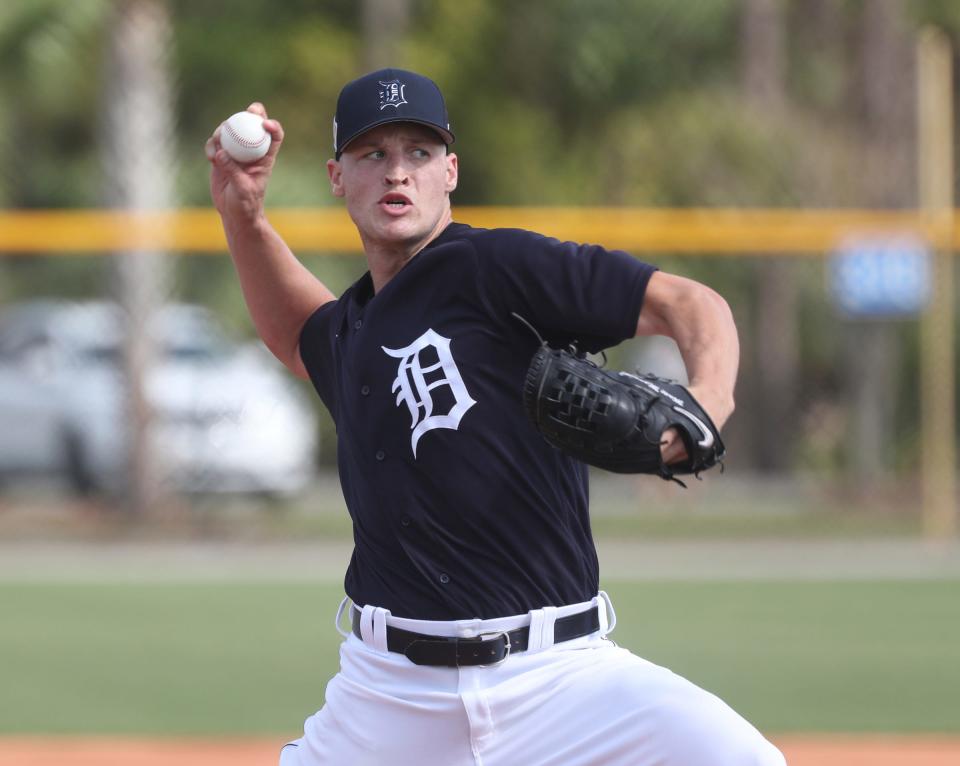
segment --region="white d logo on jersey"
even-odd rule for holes
[[[389,356],[400,359],[397,376],[393,383],[392,392],[397,392],[396,404],[406,403],[412,418],[411,446],[415,458],[419,439],[427,432],[436,428],[445,428],[457,430],[462,417],[476,402],[469,395],[457,366],[450,353],[450,340],[430,329],[408,346],[401,349],[382,348]],[[454,404],[446,414],[433,414],[434,404],[431,392],[441,386],[448,386],[453,398]],[[420,352],[429,348],[435,349],[438,361],[426,367],[421,367]],[[427,382],[426,375],[442,369],[442,375]]]

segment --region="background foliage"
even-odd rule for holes
[[[462,168],[454,204],[683,206],[900,207],[916,205],[913,40],[920,26],[935,22],[956,38],[960,33],[960,8],[949,0],[534,0],[519,4],[500,0],[285,1],[235,0],[228,7],[212,0],[167,0],[173,27],[171,60],[176,93],[176,185],[179,205],[209,205],[204,140],[224,117],[258,99],[286,126],[286,141],[267,201],[274,206],[332,206],[325,173],[336,96],[342,83],[385,60],[432,75],[446,94]],[[731,427],[733,465],[768,472],[802,471],[853,476],[861,488],[890,475],[909,476],[916,470],[918,411],[913,389],[901,383],[916,378],[915,322],[857,323],[839,315],[829,302],[821,262],[676,257],[663,253],[644,255],[664,268],[704,280],[721,291],[734,307],[744,344],[739,413]],[[9,207],[83,207],[103,205],[105,179],[101,159],[104,105],[110,97],[105,38],[113,0],[8,0],[0,11],[0,129],[0,203]],[[76,297],[106,293],[112,287],[106,258],[11,258],[0,261],[0,302],[48,294]],[[176,260],[175,295],[212,305],[240,335],[252,330],[227,258],[183,257]],[[364,271],[363,261],[348,255],[299,253],[322,279],[339,292]],[[881,443],[902,445],[883,453],[864,435],[879,430]],[[775,445],[770,425],[797,438]],[[642,350],[626,348],[615,362],[642,357]],[[876,362],[868,361],[865,349],[877,347]],[[390,9],[386,30],[374,28]],[[880,381],[866,391],[862,380]]]

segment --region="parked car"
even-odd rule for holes
[[[236,345],[227,340],[211,312],[199,306],[172,303],[161,310],[149,330],[157,348],[157,360],[145,383],[145,395],[155,414],[156,449],[164,474],[177,490],[193,492],[252,492],[292,495],[304,487],[313,475],[317,433],[315,415],[296,384],[260,344]],[[74,303],[35,300],[0,310],[0,477],[13,478],[31,475],[62,476],[78,491],[115,490],[122,487],[129,470],[129,407],[122,365],[124,318],[119,306],[104,302]]]

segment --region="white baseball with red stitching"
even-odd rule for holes
[[[220,143],[223,149],[236,161],[242,163],[251,163],[261,158],[268,152],[271,142],[271,136],[263,127],[263,118],[258,115],[248,111],[235,113],[222,124],[220,136]]]

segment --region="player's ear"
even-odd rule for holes
[[[342,179],[342,168],[340,162],[329,158],[327,165],[328,176],[330,181],[332,194],[337,197],[343,197],[344,193]]]
[[[456,189],[458,180],[458,159],[456,154],[450,153],[445,156],[446,164],[446,181],[445,190],[449,193]]]

